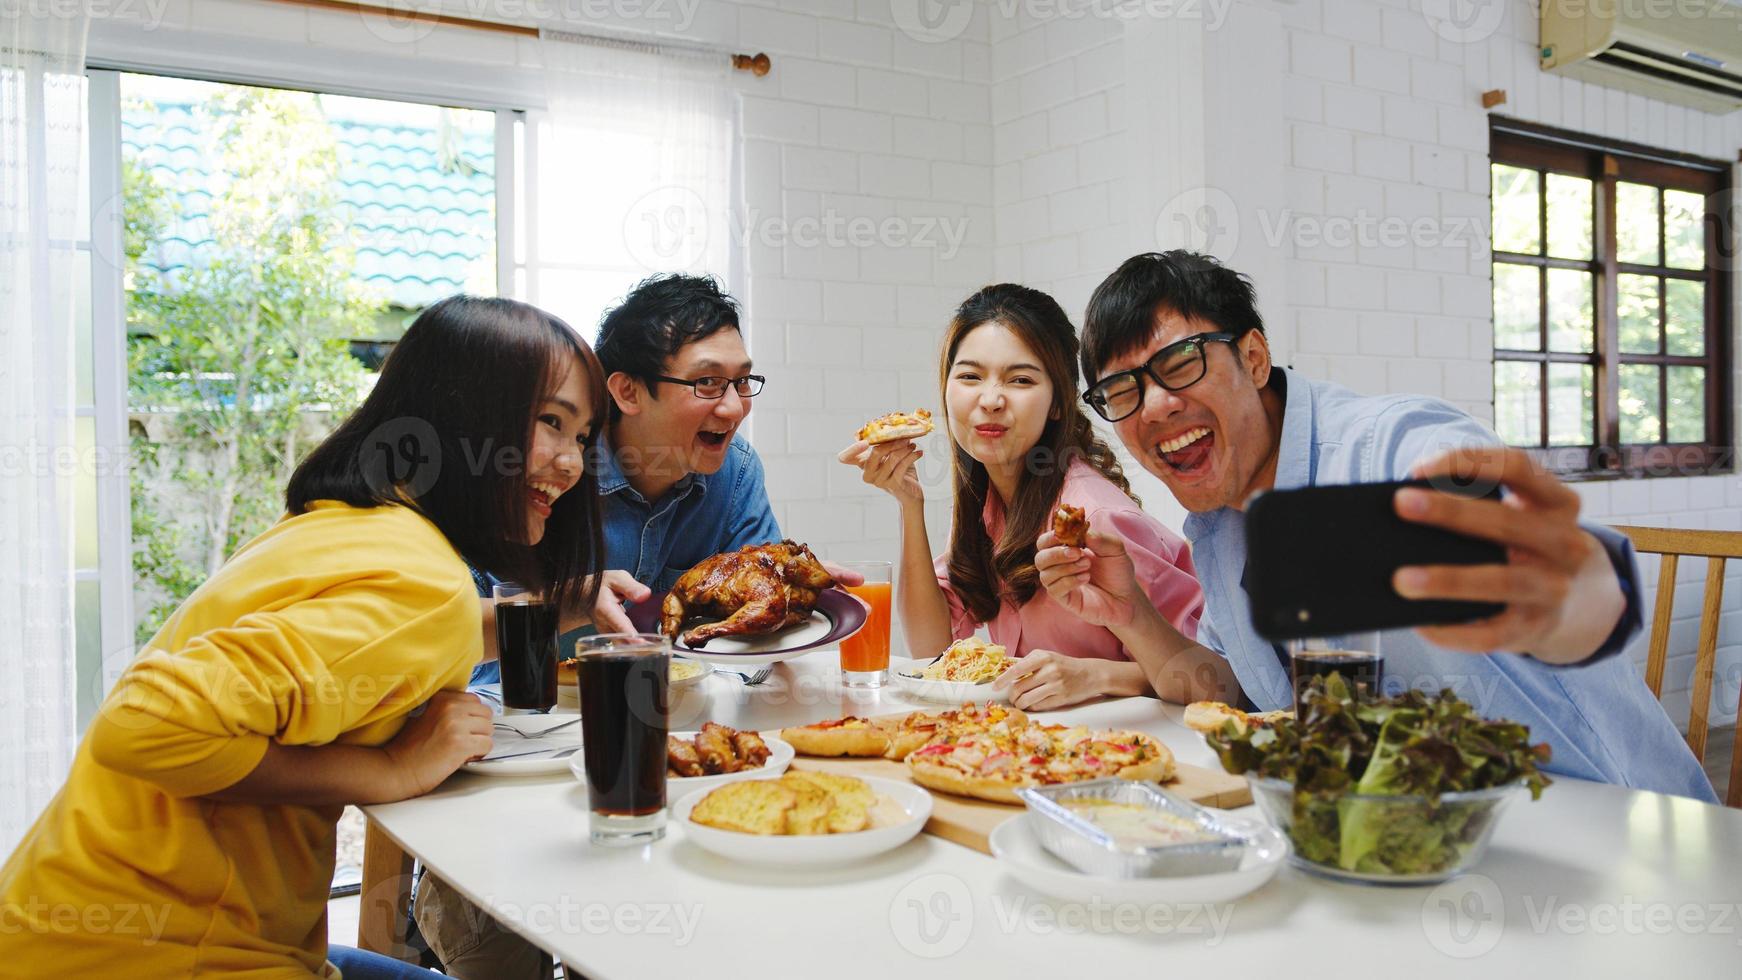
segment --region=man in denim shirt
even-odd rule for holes
[[[1192,512],[1185,525],[1207,601],[1196,644],[1180,636],[1146,606],[1118,540],[1091,533],[1089,554],[1042,536],[1036,564],[1051,595],[1086,618],[1130,632],[1126,645],[1154,673],[1184,677],[1179,694],[1228,700],[1242,693],[1264,711],[1290,707],[1291,691],[1284,654],[1254,631],[1245,584],[1244,504],[1261,490],[1446,476],[1495,478],[1509,491],[1504,502],[1464,499],[1427,490],[1400,490],[1394,503],[1400,517],[1500,542],[1509,549],[1506,565],[1400,568],[1392,585],[1404,597],[1481,600],[1505,606],[1501,614],[1475,623],[1386,632],[1381,640],[1387,676],[1428,691],[1451,686],[1485,715],[1521,722],[1554,750],[1550,770],[1571,776],[1715,801],[1715,792],[1677,730],[1621,650],[1641,626],[1638,573],[1628,539],[1610,529],[1578,522],[1579,498],[1520,451],[1501,447],[1491,432],[1448,403],[1417,396],[1367,397],[1272,366],[1250,281],[1205,256],[1177,251],[1133,257],[1097,288],[1086,314],[1082,350],[1090,404],[1111,422],[1129,450]]]
[[[738,431],[765,379],[753,373],[734,303],[712,279],[671,274],[645,280],[602,320],[597,347],[612,398],[609,426],[593,459],[603,502],[608,568],[621,569],[653,591],[666,590],[693,565],[717,553],[782,537],[765,492],[762,461]]]
[[[606,576],[592,620],[605,629],[630,629],[622,607],[669,588],[688,568],[718,553],[782,538],[766,494],[761,460],[739,431],[766,379],[755,373],[741,333],[736,304],[712,278],[672,274],[647,278],[602,319],[596,346],[611,396],[610,420],[586,460],[598,480],[606,544]],[[497,682],[499,668],[490,656],[474,670],[472,684]],[[559,649],[568,650],[582,631],[567,621]]]

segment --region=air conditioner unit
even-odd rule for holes
[[[1545,0],[1540,4],[1541,65],[1544,70],[1714,112],[1725,112],[1742,107],[1742,7],[1731,0]]]

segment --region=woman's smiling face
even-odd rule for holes
[[[1054,413],[1055,388],[1034,351],[1013,331],[995,320],[977,326],[963,336],[952,358],[945,390],[945,402],[951,439],[973,458],[992,470],[1006,470],[1021,465],[1029,450],[1038,443],[1048,421]]]
[[[576,485],[584,471],[584,451],[598,421],[591,416],[592,401],[584,380],[586,372],[579,358],[571,356],[564,367],[560,383],[538,408],[531,439],[527,471],[527,543],[535,545],[541,541],[555,500]]]

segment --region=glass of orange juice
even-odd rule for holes
[[[863,585],[847,587],[848,591],[868,604],[869,610],[865,624],[859,631],[842,642],[840,648],[843,685],[850,688],[880,688],[889,682],[892,598],[892,563],[885,561],[845,562],[843,566],[864,575]]]

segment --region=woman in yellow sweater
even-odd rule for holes
[[[491,713],[463,688],[481,653],[480,606],[467,563],[507,579],[541,585],[565,603],[592,608],[590,572],[603,563],[596,487],[581,458],[604,414],[604,384],[597,358],[564,323],[532,307],[507,300],[453,297],[422,313],[399,342],[366,400],[295,472],[287,489],[287,516],[240,550],[183,604],[124,673],[83,738],[65,785],[0,870],[0,977],[170,976],[338,977],[328,958],[326,900],[335,860],[335,826],[343,805],[392,802],[427,792],[490,747]],[[334,949],[351,978],[375,975],[382,959]]]

